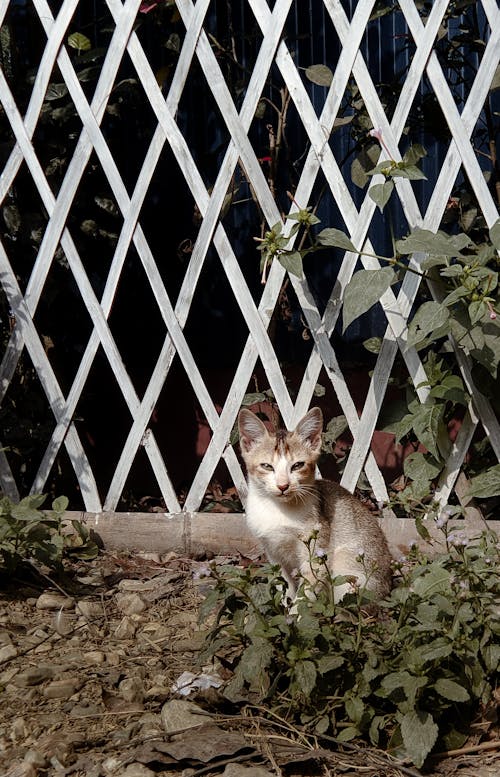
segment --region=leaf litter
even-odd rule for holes
[[[43,575],[3,583],[0,595],[0,773],[6,777],[184,777],[222,774],[226,777],[249,777],[317,775],[351,777],[396,777],[420,775],[417,769],[395,762],[390,756],[370,746],[348,742],[339,745],[330,738],[310,736],[262,707],[231,704],[217,689],[232,674],[227,667],[202,667],[197,658],[205,637],[197,613],[212,583],[204,577],[204,562],[173,555],[102,553],[95,561],[74,563],[62,585]],[[500,772],[500,755],[493,742],[490,749],[464,748],[453,756],[436,760],[425,774],[446,777],[496,777]],[[216,562],[237,563],[240,559],[223,559]]]

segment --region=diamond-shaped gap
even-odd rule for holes
[[[322,111],[328,91],[331,74],[335,72],[341,49],[339,38],[331,19],[323,3],[292,3],[285,27],[285,41],[295,64],[299,72],[312,104],[318,116]],[[344,114],[341,110],[339,117]]]
[[[24,116],[31,95],[33,82],[47,41],[47,37],[33,3],[12,3],[6,3],[7,7],[2,23],[2,70],[11,91],[15,99],[19,112]],[[2,111],[2,124],[5,119]]]
[[[138,219],[148,245],[154,258],[159,273],[171,300],[176,301],[190,260],[202,218],[193,196],[168,143],[167,139],[153,173]]]
[[[203,27],[210,41],[228,88],[239,110],[254,66],[263,37],[259,26],[253,14],[249,3],[229,3],[212,0],[205,17]]]
[[[404,14],[398,6],[384,7],[379,14],[376,9],[370,18],[360,48],[360,53],[364,60],[386,114],[390,122],[393,115],[398,99],[415,52],[415,43],[409,31]],[[370,128],[371,124],[367,118],[366,128]]]
[[[64,75],[56,61],[53,69],[45,96],[40,119],[34,134],[33,142],[43,170],[53,191],[57,194],[81,134],[82,122],[79,113],[78,100],[75,102],[69,91]],[[114,28],[107,7],[103,7],[99,25],[95,24],[93,14],[84,8],[85,4],[79,4],[68,26],[65,38],[66,50],[81,87],[91,104]],[[100,100],[97,110],[102,110],[103,100]]]
[[[63,394],[67,395],[75,377],[93,328],[93,324],[75,282],[62,248],[58,246],[53,260],[48,271],[33,318],[34,323]]]
[[[489,24],[482,5],[479,1],[470,6],[466,4],[460,4],[455,7],[451,4],[445,15],[439,37],[434,49],[437,58],[440,64],[456,105],[461,112],[469,95],[470,85],[474,78],[483,56],[490,32]]]
[[[131,247],[127,254],[113,302],[112,310],[108,319],[110,329],[137,394],[141,397],[146,389],[161,351],[166,334],[166,327],[156,301],[142,264],[135,248]]]
[[[89,280],[98,299],[101,299],[117,243],[123,224],[123,217],[104,171],[95,152],[92,152],[69,208],[66,222]],[[58,203],[62,208],[67,203]]]
[[[132,421],[131,415],[124,398],[121,388],[101,346],[99,346],[73,416],[75,424],[83,444],[96,480],[100,498],[104,500],[120,456],[124,447]]]
[[[196,55],[190,65],[189,71],[178,106],[176,116],[177,122],[190,150],[208,190],[212,189],[220,169],[230,138],[230,134],[224,118],[225,106],[219,106],[210,89],[211,75],[203,72]],[[231,91],[231,84],[229,88],[232,100],[239,104],[241,97],[241,90]]]
[[[176,355],[163,385],[148,425],[155,437],[173,486],[180,500],[184,500],[208,445],[211,434],[209,425],[179,357]],[[143,453],[135,458],[124,492],[140,485],[140,490],[144,490],[142,496],[149,495],[161,500],[160,488],[156,483],[150,465],[145,470],[142,466]],[[219,375],[214,373],[215,379],[219,381]]]
[[[152,138],[158,122],[143,86],[141,78],[130,60],[129,53],[125,51],[122,58],[114,84],[109,91],[109,97],[101,126],[102,132],[128,192],[131,195],[144,162]]]
[[[18,170],[7,196],[2,203],[0,225],[0,236],[5,250],[15,271],[21,291],[24,295],[30,278],[41,242],[43,238],[47,223],[47,214],[35,183],[28,167],[23,160]]]
[[[248,335],[248,325],[235,297],[225,274],[221,269],[220,260],[212,245],[207,253],[196,289],[192,290],[190,311],[185,328],[186,338],[198,366],[203,373],[210,370],[215,366],[220,369],[226,366],[233,367],[239,360],[244,342]]]
[[[0,417],[1,435],[1,443],[9,463],[20,494],[24,496],[29,492],[45,450],[51,436],[55,423],[48,399],[38,377],[37,372],[26,349],[24,349],[3,399]]]

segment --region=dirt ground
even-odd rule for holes
[[[198,606],[210,583],[199,575],[203,562],[170,555],[102,553],[94,562],[76,564],[63,582],[36,575],[4,583],[0,594],[0,777],[132,777],[220,775],[227,777],[270,777],[274,775],[316,775],[351,777],[414,777],[421,773],[408,765],[396,765],[386,754],[355,744],[338,749],[333,742],[312,740],[264,710],[227,708],[214,688],[184,696],[172,689],[186,671],[201,675],[197,657],[204,636],[198,624]],[[433,763],[426,775],[469,777],[500,777],[500,742],[492,727],[487,742]]]

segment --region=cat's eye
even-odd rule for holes
[[[292,465],[291,470],[294,471],[298,470],[304,467],[305,463],[306,462],[301,461],[297,461],[299,462],[296,462]]]
[[[274,471],[274,468],[271,464],[267,463],[260,463],[260,467],[263,469],[270,471]]]

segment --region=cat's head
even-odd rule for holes
[[[238,420],[241,452],[245,462],[249,479],[265,494],[288,501],[300,499],[314,482],[316,465],[321,449],[321,437],[323,425],[323,417],[320,408],[313,408],[301,419],[293,431],[280,430],[270,434],[260,419],[248,409],[241,409]]]

